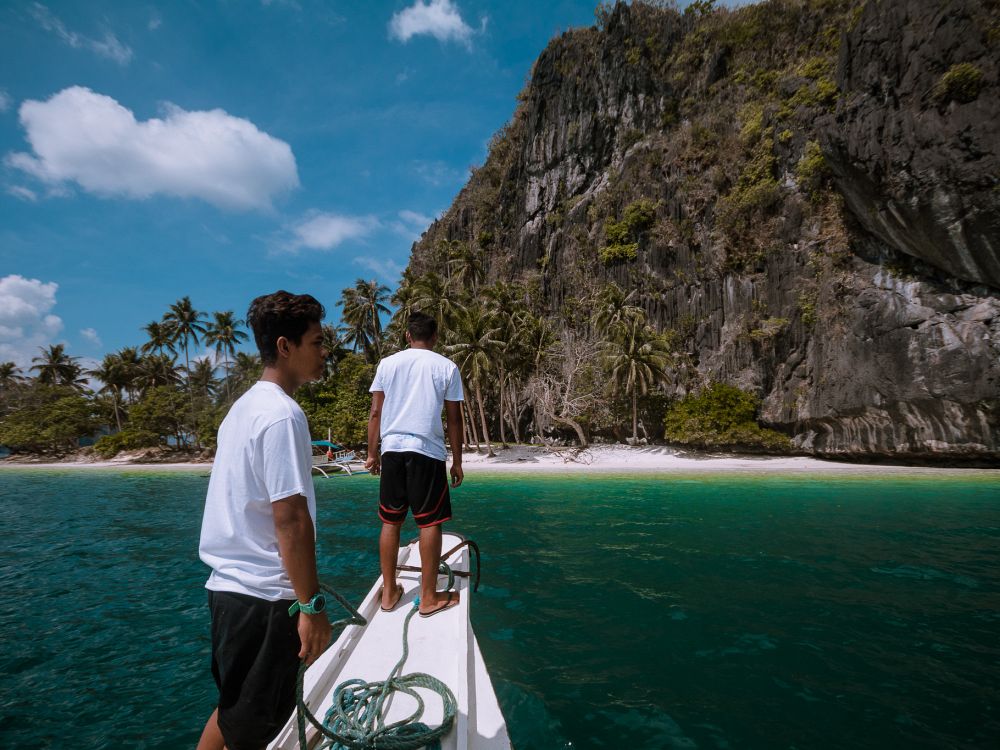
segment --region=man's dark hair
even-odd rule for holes
[[[431,340],[437,332],[437,322],[435,318],[420,312],[415,311],[410,314],[407,326],[407,330],[410,336],[413,341],[427,342]]]
[[[311,295],[294,295],[282,289],[273,293],[257,297],[251,302],[247,314],[247,324],[252,330],[262,361],[266,365],[274,365],[277,360],[277,339],[283,337],[297,345],[301,344],[302,337],[312,323],[321,321],[325,315],[325,310],[322,304]]]

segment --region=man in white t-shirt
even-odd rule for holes
[[[442,524],[452,517],[447,474],[442,409],[446,412],[448,438],[453,455],[451,470],[452,486],[457,487],[463,481],[462,458],[463,430],[461,411],[463,392],[460,374],[454,362],[432,351],[438,338],[435,318],[416,312],[410,315],[406,336],[410,348],[381,360],[371,387],[372,404],[368,430],[368,458],[366,466],[374,475],[381,475],[379,516],[382,521],[380,540],[380,564],[383,577],[382,608],[387,611],[395,607],[403,594],[395,575],[401,527],[408,510],[412,511],[419,530],[419,542],[422,567],[419,611],[422,617],[429,617],[456,605],[459,600],[457,592],[437,592],[436,585],[442,546]],[[378,447],[381,437],[381,455]]]
[[[323,306],[313,297],[280,291],[254,299],[247,314],[264,367],[261,379],[234,403],[219,429],[217,448],[206,499],[200,543],[200,558],[213,569],[206,584],[212,621],[212,670],[219,692],[219,704],[204,728],[197,750],[260,750],[277,735],[294,708],[296,679],[300,659],[310,665],[329,644],[331,629],[319,585],[315,551],[316,502],[311,471],[311,439],[305,414],[291,396],[299,386],[322,377],[327,356],[322,331]]]

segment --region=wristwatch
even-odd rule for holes
[[[322,593],[317,593],[305,604],[296,601],[289,607],[289,616],[293,616],[296,612],[300,611],[306,614],[317,614],[323,612],[326,607],[326,596]]]

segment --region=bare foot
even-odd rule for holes
[[[422,598],[420,603],[419,612],[422,617],[428,617],[458,605],[460,598],[459,592],[435,592],[434,600],[429,602]]]

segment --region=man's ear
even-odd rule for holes
[[[289,342],[287,338],[281,335],[276,341],[276,346],[277,352],[279,356],[288,356],[290,351],[289,346]]]
[[[405,331],[405,339],[407,343],[407,344],[412,345],[412,339],[411,335],[409,331]]]

